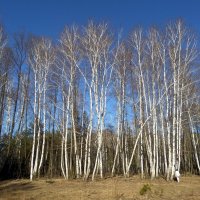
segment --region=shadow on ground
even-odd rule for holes
[[[1,182],[0,183],[0,194],[3,191],[11,192],[16,191],[21,191],[25,192],[29,190],[34,190],[38,188],[35,186],[30,182],[18,182],[14,181],[13,183],[10,183],[10,181],[3,181]]]

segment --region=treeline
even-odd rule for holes
[[[172,180],[176,168],[182,173],[189,173],[200,174],[199,118],[200,114],[199,93],[199,56],[198,41],[191,29],[187,28],[180,19],[175,22],[171,22],[162,28],[151,27],[147,31],[137,27],[125,38],[121,34],[113,33],[107,24],[90,22],[84,27],[73,26],[65,28],[56,42],[46,37],[28,36],[24,33],[15,34],[10,43],[2,25],[0,29],[0,146],[0,179],[28,177],[32,180],[39,177],[48,177],[81,178],[86,179],[90,178],[120,175],[127,177],[133,174],[140,174],[142,178],[147,177],[154,178],[162,175],[168,180]]]

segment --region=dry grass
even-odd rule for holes
[[[151,181],[147,179],[145,180],[140,180],[140,178],[136,176],[130,178],[126,179],[122,177],[108,178],[107,179],[85,182],[81,180],[71,180],[67,181],[62,179],[44,180],[39,180],[31,182],[28,180],[20,180],[4,181],[0,182],[0,200],[7,199],[18,199],[16,200],[25,199],[52,199],[57,200],[61,199],[70,200],[92,200],[90,199],[99,200],[137,200],[152,199],[181,200],[200,200],[200,176],[193,176],[181,177],[181,183],[173,182],[167,182],[163,179],[158,179]],[[141,189],[147,185],[151,188],[142,195],[140,193]]]

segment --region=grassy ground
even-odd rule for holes
[[[0,181],[0,200],[9,199],[18,199],[16,200],[25,199],[52,199],[57,200],[61,199],[70,200],[111,200],[109,199],[118,200],[129,200],[162,199],[171,200],[169,199],[184,200],[200,200],[200,176],[193,176],[181,177],[180,183],[174,182],[167,182],[163,179],[157,179],[152,181],[148,179],[142,181],[139,177],[135,176],[127,179],[120,177],[109,178],[101,180],[91,181],[85,182],[81,180],[72,180],[66,181],[62,179],[44,180],[44,179],[31,182],[28,180],[18,180]]]

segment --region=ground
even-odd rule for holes
[[[180,183],[174,182],[168,182],[161,178],[152,181],[148,179],[141,180],[138,176],[134,176],[129,178],[117,177],[100,180],[91,181],[75,180],[52,179],[52,180],[47,179],[37,180],[31,182],[28,180],[18,180],[0,181],[0,200],[8,199],[15,200],[28,199],[32,200],[34,199],[38,200],[42,199],[67,200],[124,200],[142,200],[151,199],[182,200],[200,200],[200,176],[191,176],[181,177]]]

